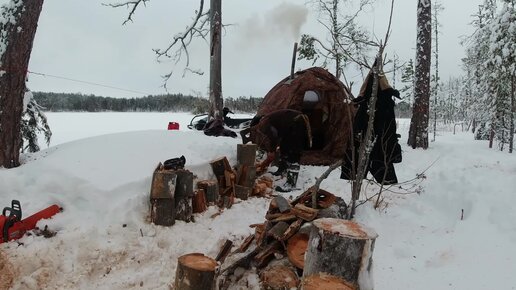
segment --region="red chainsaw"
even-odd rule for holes
[[[1,236],[0,243],[18,239],[22,237],[26,232],[36,228],[36,225],[39,220],[47,219],[62,211],[62,208],[55,204],[44,209],[22,220],[22,212],[20,202],[17,200],[12,200],[11,207],[5,207],[0,216],[0,234]]]

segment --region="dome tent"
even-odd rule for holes
[[[318,165],[328,165],[337,160],[342,159],[350,143],[354,110],[351,101],[351,95],[348,88],[339,80],[325,69],[314,67],[294,73],[294,78],[287,77],[274,86],[265,96],[263,101],[258,109],[257,116],[262,116],[280,109],[291,109],[300,111],[307,115],[310,122],[312,137],[312,147],[304,150],[301,159],[301,164]],[[251,133],[251,139],[255,143],[253,137]]]

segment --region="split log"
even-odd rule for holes
[[[303,221],[302,219],[298,219],[291,224],[289,226],[280,239],[282,241],[284,241],[290,239],[293,235],[297,233],[303,223]]]
[[[210,164],[212,168],[213,172],[216,177],[224,176],[224,172],[227,170],[231,171],[232,169],[229,162],[225,156],[211,161]]]
[[[176,216],[176,220],[182,220],[188,222],[190,222],[192,218],[192,209],[193,187],[193,173],[187,170],[180,169],[175,171],[176,175],[177,175],[175,193]]]
[[[276,253],[280,253],[282,251],[280,251],[282,247],[281,243],[277,241],[273,241],[273,242],[269,244],[261,250],[258,253],[254,258],[253,261],[256,267],[258,268],[262,268],[268,264],[274,257],[275,252]]]
[[[264,183],[265,184],[267,188],[271,188],[273,187],[273,183],[274,183],[273,179],[270,178],[265,176],[261,176],[263,177],[260,177],[257,181],[261,183]]]
[[[238,185],[235,185],[235,196],[240,199],[243,200],[247,200],[249,196],[250,196],[252,192],[252,188],[247,187]]]
[[[317,207],[320,208],[327,208],[329,207],[336,202],[337,199],[336,196],[329,192],[322,189],[319,189],[317,193]],[[308,207],[314,208],[312,205],[312,194],[313,190],[311,187],[291,202],[292,206],[294,206],[297,204],[302,204]]]
[[[301,283],[300,290],[356,290],[356,288],[342,279],[338,277],[326,274],[327,273],[315,273],[315,274],[304,277]]]
[[[315,219],[318,214],[319,210],[311,208],[306,206],[302,204],[296,204],[294,208],[291,210],[294,215],[306,221],[311,221]]]
[[[224,172],[225,182],[225,186],[228,187],[232,187],[235,185],[236,175],[233,170],[227,170]]]
[[[215,286],[215,274],[217,263],[215,260],[200,253],[191,253],[179,257],[178,262],[174,286],[174,289],[189,290],[212,290]]]
[[[270,220],[272,223],[281,222],[285,222],[295,220],[298,218],[293,214],[291,213],[283,213],[285,214],[281,214],[281,216],[275,218]]]
[[[344,219],[347,217],[347,213],[348,207],[346,203],[342,198],[338,197],[337,197],[336,201],[330,207],[319,210],[318,215],[317,213],[317,218],[333,218]]]
[[[278,211],[281,213],[283,213],[288,211],[291,209],[291,205],[290,204],[284,197],[280,196],[275,196],[270,203],[268,212]]]
[[[260,279],[264,290],[276,290],[293,289],[297,289],[299,283],[299,279],[297,275],[293,269],[286,266],[279,265],[265,268],[260,275]]]
[[[229,240],[226,240],[218,254],[215,260],[221,263],[222,264],[229,253],[233,245],[233,242]]]
[[[289,226],[290,225],[285,222],[282,221],[277,223],[267,232],[267,236],[272,237],[277,240],[281,240],[285,234],[285,233],[289,227]]]
[[[252,242],[255,238],[255,235],[253,234],[251,234],[244,240],[239,248],[239,252],[244,252],[248,249]]]
[[[310,233],[309,246],[307,250],[304,270],[303,275],[308,276],[312,274],[322,272],[339,277],[361,290],[372,289],[369,285],[364,285],[371,281],[372,257],[375,241],[377,234],[372,230],[364,226],[354,222],[346,220],[330,218],[322,218],[314,221],[312,229]],[[358,285],[360,281],[363,285]]]
[[[292,237],[288,240],[287,249],[287,255],[290,262],[299,269],[303,269],[304,267],[305,254],[308,246],[309,235],[304,233],[297,233]]]
[[[266,184],[265,183],[257,182],[253,188],[253,195],[256,196],[264,196],[267,194],[268,188]]]
[[[255,166],[257,145],[255,144],[238,144],[237,147],[237,161],[239,165]]]
[[[237,184],[248,187],[252,187],[254,184],[256,180],[256,167],[254,166],[242,165],[238,165],[237,168]]]
[[[161,162],[153,173],[153,176],[150,195],[150,214],[151,222],[157,225],[170,226],[175,223],[176,215],[175,199],[174,199],[177,175],[174,171],[166,170],[161,170]]]
[[[192,203],[193,213],[201,213],[207,210],[207,205],[205,193],[203,189],[198,189],[194,195],[194,197]]]
[[[217,202],[219,197],[219,193],[218,184],[217,180],[202,180],[197,183],[197,188],[203,189],[205,193],[207,203],[210,205],[215,205]]]

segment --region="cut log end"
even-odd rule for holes
[[[299,279],[295,272],[292,268],[285,266],[278,265],[265,269],[260,275],[260,279],[262,283],[264,289],[274,290],[291,289],[296,289],[299,283]]]
[[[287,251],[287,255],[290,262],[295,266],[300,269],[304,269],[304,259],[307,248],[308,247],[309,235],[304,233],[298,233],[288,240]]]
[[[217,263],[215,260],[200,253],[191,253],[181,256],[179,259],[179,263],[182,265],[195,270],[205,272],[211,271],[215,271],[216,267],[217,267]]]
[[[349,237],[355,239],[365,239],[369,240],[372,239],[376,239],[378,235],[375,231],[365,226],[358,223],[352,221],[332,218],[322,218],[314,221],[313,224],[318,228],[325,231],[339,235],[343,237]]]
[[[341,278],[323,273],[317,273],[304,278],[301,284],[301,289],[304,290],[357,290],[354,286],[346,282]]]

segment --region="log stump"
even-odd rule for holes
[[[176,216],[176,220],[182,220],[189,223],[192,219],[192,199],[194,194],[193,187],[193,173],[187,170],[181,169],[175,171],[176,175],[177,175],[175,192],[174,200],[175,198]]]
[[[195,193],[192,202],[192,209],[193,213],[201,213],[207,210],[207,205],[205,193],[203,189],[198,189]]]
[[[315,273],[315,274],[304,277],[301,283],[300,290],[356,290],[356,288],[342,279],[338,277],[326,274],[327,273]]]
[[[163,226],[170,226],[174,225],[176,217],[175,196],[176,182],[177,176],[175,172],[170,170],[163,170],[160,162],[153,174],[150,195],[150,218],[152,223]]]
[[[242,200],[247,200],[249,196],[250,196],[252,192],[252,188],[238,185],[235,185],[235,194],[236,198],[238,198]]]
[[[358,289],[365,290],[373,289],[371,280],[372,258],[375,240],[378,237],[375,231],[357,223],[346,220],[331,218],[322,218],[314,221],[310,234],[307,251],[305,256],[304,271],[303,276],[306,277],[312,274],[321,272],[340,277]]]
[[[215,260],[200,253],[189,253],[178,258],[178,261],[174,285],[174,289],[181,290],[211,290],[215,288],[215,278],[217,263]]]
[[[202,180],[197,183],[197,188],[202,189],[204,190],[206,198],[208,205],[213,205],[217,204],[219,197],[219,191],[218,184],[217,180]]]
[[[286,266],[278,265],[276,266],[269,267],[262,271],[260,275],[260,279],[262,284],[262,288],[266,290],[273,290],[296,289],[299,283],[299,279],[297,275],[293,269]]]

